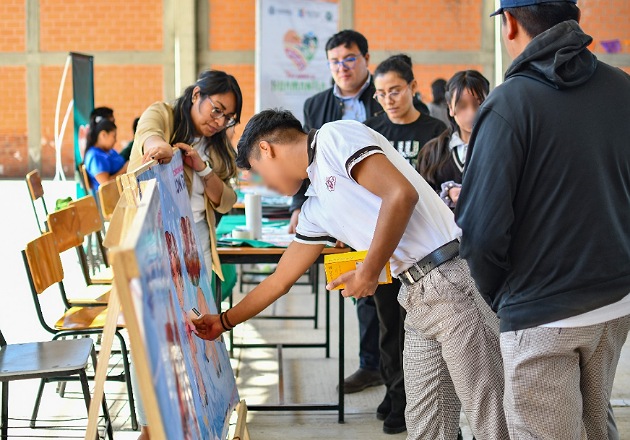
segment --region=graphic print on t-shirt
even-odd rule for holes
[[[395,149],[407,160],[412,164],[416,163],[416,160],[421,147],[420,142],[416,140],[396,141],[390,140],[390,142]]]
[[[384,112],[381,115],[368,119],[365,124],[387,138],[393,147],[415,168],[417,167],[418,155],[421,149],[427,142],[441,134],[447,128],[443,122],[425,114],[421,114],[414,122],[406,124],[396,124],[391,122]]]

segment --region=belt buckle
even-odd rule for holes
[[[407,281],[408,285],[411,285],[415,283],[416,281],[411,274],[409,269],[408,268],[403,274],[404,279]]]

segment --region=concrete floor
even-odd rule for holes
[[[1,243],[0,252],[2,277],[5,281],[0,304],[0,328],[10,343],[51,339],[50,335],[42,330],[36,318],[19,250],[38,234],[25,183],[21,181],[0,181],[0,206],[4,207],[4,215],[0,216]],[[337,424],[337,414],[332,412],[248,412],[248,424],[253,440],[268,440],[289,437],[297,439],[329,438],[356,439],[405,438],[404,434],[389,436],[382,433],[382,423],[375,419],[375,409],[384,394],[384,387],[377,387],[346,396],[345,424]],[[31,438],[39,436],[62,438],[83,438],[86,421],[86,411],[77,383],[68,383],[64,399],[58,396],[53,383],[46,387],[38,424],[48,428],[32,430],[27,427],[38,382],[24,381],[10,384],[10,426],[22,427],[10,431],[10,435]],[[323,349],[288,349],[283,351],[285,402],[336,402],[337,364],[337,293],[332,293],[331,359],[325,358]],[[236,350],[232,363],[240,394],[249,404],[278,402],[278,366],[276,350],[267,349]],[[320,329],[314,331],[312,322],[270,321],[253,321],[238,328],[237,339],[246,341],[263,340],[276,342],[289,341],[323,341],[324,291],[322,287],[320,306]],[[613,393],[613,403],[622,439],[630,440],[630,343],[623,350]],[[138,433],[131,430],[127,397],[121,383],[107,383],[106,393],[117,439],[130,440],[137,438]],[[358,328],[355,310],[350,301],[346,300],[345,315],[346,375],[352,373],[358,365]],[[313,307],[313,296],[306,287],[297,287],[265,314],[310,313]],[[73,184],[43,182],[49,207],[53,207],[55,199],[73,194]],[[70,254],[63,257],[69,288],[82,283],[78,272],[68,268],[77,267],[76,257]],[[115,372],[120,370],[120,359],[113,357],[109,367]],[[461,424],[466,440],[472,437],[463,415]],[[54,300],[49,303],[51,309],[59,304]],[[60,424],[59,419],[64,419],[60,428],[49,428]]]

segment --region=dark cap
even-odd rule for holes
[[[575,4],[577,3],[577,0],[501,0],[500,4],[500,8],[489,16],[495,16],[503,13],[505,8],[516,8],[520,7],[536,5],[546,3],[552,3],[569,2]]]

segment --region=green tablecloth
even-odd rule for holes
[[[222,236],[229,234],[237,227],[246,225],[245,215],[226,215],[221,218],[216,230],[219,245],[232,246],[249,246],[259,248],[279,247],[275,244],[259,240],[239,239]],[[263,219],[262,226],[266,228],[272,227],[285,228],[288,224],[290,220],[267,220]]]

